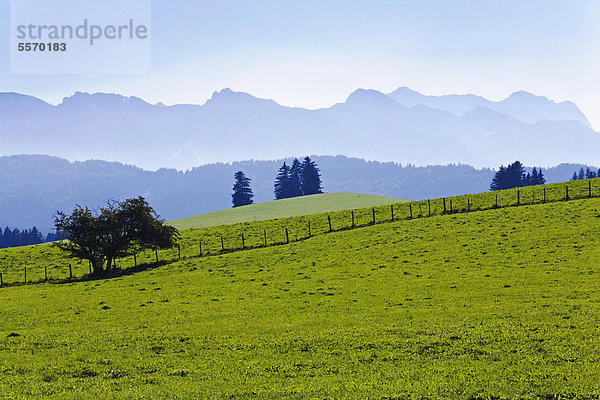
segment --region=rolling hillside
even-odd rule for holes
[[[428,202],[396,205],[396,222],[389,222],[390,206],[376,208],[376,225],[369,225],[372,209],[356,211],[358,229],[346,229],[349,213],[345,211],[330,214],[338,232],[328,233],[320,215],[187,230],[182,233],[184,257],[179,261],[116,279],[7,287],[0,289],[0,350],[3,373],[0,390],[6,397],[107,398],[392,398],[469,399],[500,398],[593,399],[599,394],[600,356],[600,281],[597,233],[600,229],[600,198],[585,198],[588,182],[569,183],[571,202],[556,201],[566,194],[566,184],[545,186],[548,203],[542,204],[542,186],[498,193],[500,208],[468,213],[462,207],[481,208],[495,200],[495,193],[453,199],[454,214],[439,215],[442,201],[432,201],[433,217],[426,217]],[[311,220],[316,231],[313,237],[290,244],[194,258],[192,243],[224,235],[231,245],[240,232],[278,232],[285,226],[303,228]],[[47,245],[0,251],[1,268],[20,254],[29,265],[45,262],[48,268],[60,264]],[[177,259],[176,250],[161,255],[161,259]],[[598,196],[599,180],[592,181],[592,196]],[[405,219],[410,208],[414,211],[413,219]]]
[[[405,200],[394,198],[374,195],[345,193],[328,193],[259,203],[241,207],[222,210],[182,219],[172,221],[169,223],[179,229],[197,228],[273,219],[330,212],[344,210],[378,206],[403,202]]]

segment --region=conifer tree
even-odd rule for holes
[[[538,172],[536,167],[534,167],[531,174],[531,180],[530,185],[538,185],[539,183],[539,179]]]
[[[291,167],[289,171],[288,189],[288,193],[289,197],[297,197],[303,195],[302,185],[303,179],[303,169],[301,164],[298,159],[294,159]]]
[[[581,167],[579,172],[578,177],[579,180],[583,180],[585,177],[585,175],[583,167]]]
[[[275,181],[274,188],[274,193],[276,199],[290,198],[289,191],[290,169],[285,162],[282,166],[278,171],[278,174]]]
[[[524,186],[527,184],[527,178],[525,174],[523,165],[519,161],[515,161],[513,164],[509,164],[507,168],[501,166],[499,170],[495,175],[490,185],[490,190],[501,190]]]
[[[591,179],[596,178],[596,172],[591,170],[589,167],[588,168],[587,166],[585,175],[586,179]]]
[[[543,174],[541,166],[538,171],[537,184],[540,185],[544,185],[546,182],[546,180]]]
[[[304,158],[302,165],[302,177],[301,181],[302,187],[302,191],[304,195],[309,195],[322,193],[322,183],[320,177],[320,171],[315,162],[313,162],[308,156]]]
[[[233,191],[232,198],[233,207],[237,207],[252,204],[254,195],[252,190],[250,184],[251,179],[244,176],[243,171],[239,171],[234,174],[235,183],[233,187]]]
[[[571,181],[575,181],[578,180],[577,172],[574,172],[573,176],[571,177]]]

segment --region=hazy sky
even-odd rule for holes
[[[0,91],[14,91],[37,96],[55,104],[75,91],[112,92],[138,96],[150,102],[203,104],[214,91],[226,87],[273,99],[282,104],[312,108],[325,107],[344,100],[354,90],[360,87],[389,92],[400,86],[407,86],[427,94],[474,93],[497,101],[518,90],[526,90],[558,101],[573,100],[586,113],[597,130],[600,126],[600,0],[496,0],[294,1],[226,1],[156,0],[152,2],[152,73],[145,75],[106,75],[84,76],[50,75],[10,75],[9,70],[9,0],[0,0],[0,28],[3,33],[0,50],[5,55],[0,66]]]

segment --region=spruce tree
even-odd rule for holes
[[[571,177],[571,181],[575,181],[578,180],[577,172],[574,172],[573,176]]]
[[[506,167],[501,166],[499,170],[495,175],[490,185],[490,190],[501,190],[524,186],[527,184],[528,179],[525,173],[523,165],[518,161],[516,161],[512,164],[510,164]]]
[[[546,182],[546,180],[543,174],[541,166],[538,171],[537,184],[540,185],[544,185]]]
[[[490,185],[490,190],[495,191],[504,189],[506,185],[507,187],[506,178],[506,169],[505,167],[501,165],[498,171],[496,172]]]
[[[251,179],[244,176],[243,171],[239,171],[234,174],[235,183],[233,187],[233,191],[232,198],[233,207],[237,207],[252,204],[254,195],[250,186]]]
[[[291,167],[289,171],[288,189],[288,193],[289,197],[297,197],[303,195],[302,182],[303,180],[302,175],[303,169],[301,164],[298,159],[294,159]]]
[[[583,180],[585,177],[585,175],[583,167],[581,167],[579,172],[578,177],[579,180]]]
[[[589,167],[588,168],[587,166],[585,175],[586,179],[591,179],[596,178],[596,172],[591,170]]]
[[[537,168],[535,166],[531,174],[531,180],[530,185],[537,185],[539,184],[539,180]]]
[[[315,162],[312,161],[309,157],[305,157],[302,164],[302,177],[301,181],[302,187],[302,191],[304,195],[309,195],[322,193],[322,183],[320,177],[320,171]]]
[[[275,181],[274,188],[275,199],[280,199],[289,198],[289,190],[290,170],[285,161],[278,171],[278,174]]]

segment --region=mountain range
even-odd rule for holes
[[[557,103],[546,98],[521,91],[498,103],[473,95],[427,96],[407,88],[400,88],[389,94],[363,89],[356,90],[342,103],[316,110],[282,106],[274,101],[227,89],[217,92],[203,105],[178,105],[150,104],[139,98],[114,94],[78,92],[54,106],[35,97],[14,93],[0,93],[0,155],[29,154],[49,154],[72,160],[100,159],[117,161],[153,170],[165,167],[186,170],[203,164],[251,159],[274,160],[294,155],[317,154],[340,154],[372,160],[429,165],[457,163],[494,168],[517,159],[529,165],[549,166],[564,163],[599,164],[600,134],[593,130],[584,114],[571,102]]]

